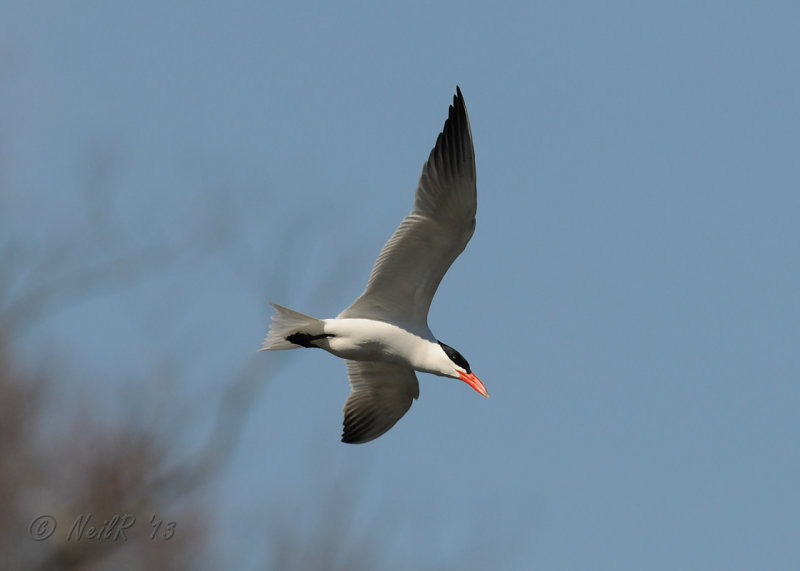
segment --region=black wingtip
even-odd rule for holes
[[[364,439],[364,429],[353,430],[349,428],[346,424],[341,437],[341,442],[349,444],[361,444],[367,442],[375,438]]]
[[[466,116],[466,106],[463,95],[461,91],[459,86],[456,86],[456,93],[453,97],[453,102],[449,109],[449,118],[454,121],[457,121],[456,117],[462,115]]]

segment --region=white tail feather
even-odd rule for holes
[[[286,340],[287,337],[295,333],[306,333],[312,335],[318,335],[323,333],[323,321],[271,302],[276,312],[272,317],[269,331],[259,351],[293,349],[301,347]]]

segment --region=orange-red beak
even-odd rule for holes
[[[459,372],[460,379],[465,382],[482,395],[488,399],[490,395],[483,384],[478,378],[475,374],[471,373]]]

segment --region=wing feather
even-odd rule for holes
[[[398,365],[383,362],[346,360],[351,392],[345,403],[342,441],[348,443],[363,443],[373,440],[387,431],[408,411],[412,403],[419,395],[419,386],[414,370]]]
[[[432,299],[445,273],[466,246],[474,231],[477,203],[474,147],[467,112],[461,91],[458,87],[448,117],[423,168],[416,192],[413,210],[401,223],[380,253],[374,265],[365,291],[338,317],[377,319],[407,326],[411,329],[427,329],[427,316]]]

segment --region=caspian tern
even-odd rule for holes
[[[460,379],[487,398],[489,394],[466,360],[458,351],[436,339],[427,325],[429,307],[440,282],[452,263],[464,249],[474,232],[476,208],[476,173],[473,144],[469,121],[461,90],[457,87],[449,115],[425,164],[416,190],[413,210],[401,223],[381,251],[374,265],[365,290],[352,304],[333,319],[318,319],[272,303],[275,310],[269,331],[260,350],[321,348],[346,361],[351,391],[345,403],[342,442],[363,443],[373,440],[387,431],[407,412],[420,391],[415,371]]]

